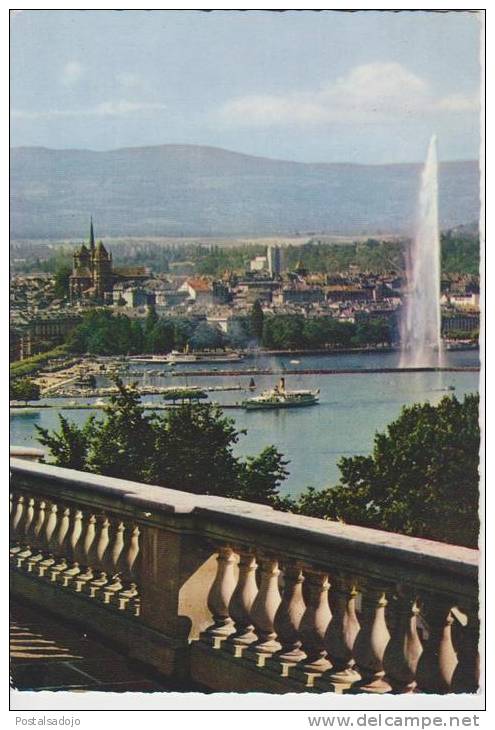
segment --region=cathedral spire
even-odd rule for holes
[[[92,217],[91,215],[90,224],[90,239],[89,241],[91,250],[94,250],[95,246],[94,230],[93,225]]]

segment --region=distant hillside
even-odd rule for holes
[[[411,231],[417,195],[420,166],[413,164],[388,165],[312,164],[281,161],[235,153],[213,147],[178,145],[165,145],[153,147],[128,148],[105,152],[81,150],[54,150],[37,147],[11,149],[11,238],[69,238],[87,235],[89,214],[93,214],[98,234],[104,236],[126,235],[133,236],[260,235],[302,232],[349,234],[407,233]],[[440,170],[440,215],[442,227],[450,228],[477,219],[479,214],[479,175],[476,161],[444,162]]]

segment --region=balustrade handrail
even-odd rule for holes
[[[168,674],[189,671],[194,680],[222,691],[246,687],[286,691],[288,677],[293,683],[290,687],[378,692],[449,691],[475,691],[479,685],[476,654],[479,631],[478,578],[478,550],[363,527],[276,511],[268,506],[214,496],[200,495],[12,458],[11,557],[13,586],[18,592],[60,611],[81,613],[81,621],[103,633],[109,629],[130,654]],[[262,671],[268,661],[271,671]],[[262,672],[255,678],[254,667]]]
[[[31,489],[40,489],[45,494],[52,492],[59,494],[61,488],[89,505],[97,497],[115,502],[114,509],[133,513],[137,521],[156,522],[165,516],[189,516],[188,528],[212,541],[251,546],[270,552],[283,553],[307,563],[341,566],[352,572],[395,580],[401,577],[442,592],[452,590],[471,596],[477,595],[479,552],[473,549],[369,528],[277,511],[267,506],[226,498],[195,494],[13,458],[10,463],[13,480],[27,481]]]

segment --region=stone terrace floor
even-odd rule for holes
[[[57,617],[32,607],[13,601],[11,605],[10,632],[11,679],[12,687],[18,690],[136,692],[201,691],[200,688],[190,686],[184,687],[147,673],[95,637],[91,637],[72,625],[63,625]]]

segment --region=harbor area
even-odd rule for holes
[[[234,448],[237,456],[252,456],[271,443],[290,460],[289,475],[282,486],[285,494],[296,494],[309,485],[319,489],[337,483],[340,477],[338,462],[343,457],[369,453],[373,446],[374,435],[399,416],[403,406],[427,400],[434,405],[447,395],[460,399],[479,388],[479,360],[477,351],[459,351],[446,354],[447,371],[400,369],[398,352],[278,355],[259,353],[234,366],[237,374],[231,376],[232,365],[201,364],[201,375],[193,375],[200,369],[194,364],[176,367],[174,376],[161,376],[148,371],[171,372],[167,365],[132,364],[121,358],[81,358],[77,370],[39,373],[38,378],[55,386],[46,392],[42,386],[39,400],[11,403],[10,417],[11,443],[28,448],[39,446],[37,426],[52,432],[60,430],[60,415],[81,427],[92,414],[101,419],[112,395],[90,395],[99,389],[116,388],[111,376],[118,375],[126,386],[136,383],[141,395],[141,403],[149,414],[169,415],[183,400],[164,400],[176,389],[184,394],[191,389],[204,391],[208,397],[196,401],[218,405],[228,418],[234,419],[236,429],[243,434]],[[289,391],[320,391],[317,405],[308,407],[247,409],[240,404],[275,388],[282,376]],[[69,377],[82,377],[95,372],[96,385],[65,383]],[[57,388],[63,393],[69,386],[73,395],[57,395]],[[140,371],[143,376],[137,377],[133,371]]]

